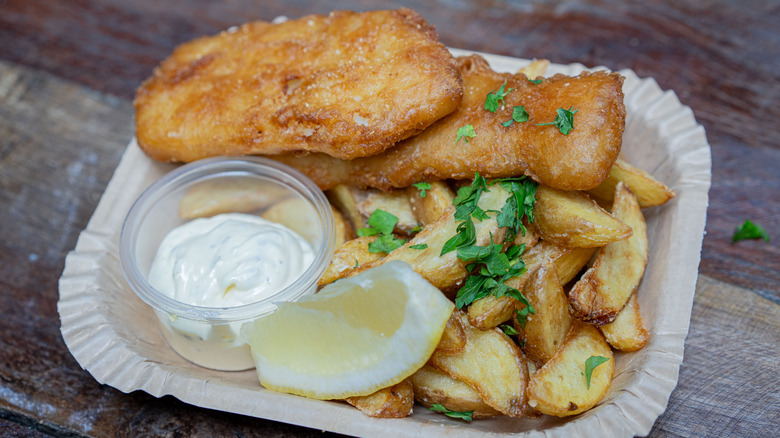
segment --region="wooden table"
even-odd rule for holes
[[[334,6],[312,1],[270,1],[188,2],[96,0],[0,0],[0,300],[0,436],[99,436],[152,435],[179,436],[318,436],[321,431],[192,407],[170,397],[157,399],[140,392],[126,394],[99,384],[75,362],[62,341],[57,310],[58,282],[66,255],[89,219],[133,131],[132,97],[138,85],[178,43],[250,20],[328,12],[330,8],[366,10],[402,6],[414,7],[435,26],[447,46],[521,57],[632,69],[641,77],[654,77],[663,89],[672,89],[705,127],[712,148],[713,177],[700,272],[685,355],[677,387],[651,434],[655,436],[777,436],[780,431],[780,394],[778,382],[780,351],[780,144],[780,8],[777,2],[751,1],[626,2],[615,0],[589,1],[429,1],[419,7],[408,1],[342,0]],[[763,225],[775,240],[731,242],[733,229],[747,217]]]

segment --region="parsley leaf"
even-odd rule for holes
[[[515,90],[512,88],[507,89],[509,90],[504,91],[504,87],[506,86],[506,81],[505,81],[498,90],[491,92],[486,96],[484,108],[488,111],[495,113],[499,107],[499,101],[504,105],[504,98],[511,92]]]
[[[369,227],[357,229],[357,233],[359,237],[381,234],[391,234],[398,221],[397,217],[381,209],[373,211],[368,220]]]
[[[591,356],[586,360],[585,367],[585,376],[587,384],[587,388],[589,389],[592,375],[594,369],[598,366],[610,360],[606,357],[600,356]]]
[[[420,197],[425,197],[427,193],[427,191],[431,190],[431,184],[427,182],[418,182],[420,183],[415,183],[411,185],[416,188],[420,191]]]
[[[499,326],[504,333],[508,336],[518,335],[519,334],[515,329],[515,328],[510,325],[504,324],[503,324]]]
[[[473,222],[469,219],[462,221],[457,227],[455,235],[446,242],[443,246],[440,256],[457,249],[462,246],[473,245],[476,241],[476,230]]]
[[[368,248],[370,253],[375,253],[384,252],[388,253],[404,244],[406,240],[396,238],[392,233],[398,221],[397,217],[380,209],[376,209],[371,215],[368,220],[369,227],[358,229],[356,233],[359,237],[378,235],[380,237],[373,242],[369,243]]]
[[[527,322],[527,318],[529,314],[535,314],[535,309],[530,305],[525,307],[521,310],[515,310],[516,314],[516,319],[521,326],[525,327]]]
[[[504,227],[508,228],[505,241],[511,241],[520,231],[524,236],[527,230],[522,222],[523,217],[527,217],[529,222],[533,223],[534,218],[533,214],[533,210],[535,203],[535,196],[538,184],[526,177],[509,178],[498,181],[504,188],[512,194],[502,209],[497,216],[498,225]]]
[[[529,82],[533,83],[534,84],[538,84],[542,83],[543,79],[533,79],[527,78]]]
[[[524,106],[514,106],[513,109],[512,119],[511,119],[501,124],[503,125],[501,126],[508,127],[514,122],[522,123],[529,121],[529,115],[526,110]]]
[[[412,245],[408,248],[418,250],[423,250],[428,248],[428,245],[426,244],[415,244],[417,245]]]
[[[576,114],[578,110],[573,110],[573,107],[570,107],[569,111],[562,108],[557,109],[557,114],[553,122],[543,123],[539,123],[535,126],[541,126],[552,125],[557,127],[562,134],[568,135],[571,130],[574,129],[573,124],[573,118],[574,114]]]
[[[749,220],[745,220],[745,222],[737,227],[732,238],[732,242],[749,239],[762,239],[770,243],[770,237],[766,230],[761,226],[752,222]]]
[[[391,234],[382,234],[378,239],[373,242],[369,243],[368,248],[370,253],[376,253],[383,252],[388,253],[402,246],[406,242],[404,239],[400,239]]]
[[[476,138],[476,133],[472,124],[468,124],[464,126],[457,129],[457,137],[455,143],[456,145],[462,137],[467,144],[470,138]]]
[[[431,406],[430,410],[436,412],[444,413],[446,415],[452,418],[461,419],[469,422],[473,420],[472,419],[473,410],[469,411],[452,411],[444,407],[443,405],[436,403]]]

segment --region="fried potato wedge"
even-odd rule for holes
[[[326,191],[325,193],[331,204],[341,211],[351,223],[354,230],[365,227],[366,226],[364,218],[358,209],[354,191],[351,187],[344,185],[338,185]]]
[[[611,170],[607,179],[595,188],[586,192],[602,204],[610,204],[613,200],[617,183],[621,181],[625,183],[637,197],[640,207],[645,208],[664,204],[676,196],[675,192],[667,186],[653,177],[648,173],[643,170],[633,166],[621,158],[617,158]]]
[[[518,246],[522,244],[526,245],[526,251],[535,245],[539,241],[540,237],[533,223],[528,223],[526,219],[523,220],[526,230],[525,234],[521,233],[518,233],[513,240],[512,244]]]
[[[522,68],[518,70],[518,72],[526,75],[529,80],[537,78],[544,75],[550,63],[549,60],[543,59],[534,59],[531,63]]]
[[[439,404],[452,411],[464,412],[472,411],[472,419],[488,418],[502,414],[485,403],[479,393],[473,388],[464,382],[454,378],[426,364],[410,377],[413,386],[415,401],[428,408],[435,404]]]
[[[629,237],[632,232],[631,228],[608,213],[584,193],[577,191],[565,191],[554,189],[540,185],[537,190],[537,199],[534,207],[535,225],[538,232],[542,238],[562,246],[575,247],[599,247]]]
[[[413,212],[409,197],[406,190],[393,190],[385,192],[374,189],[360,189],[352,188],[351,190],[359,194],[355,197],[358,199],[357,206],[358,211],[367,219],[375,210],[382,210],[395,216],[398,220],[394,231],[407,235],[409,235],[419,224]]]
[[[414,397],[414,393],[413,386],[410,379],[405,379],[399,383],[390,387],[382,389],[372,394],[364,396],[349,397],[345,401],[358,409],[364,414],[372,417],[387,418],[402,418],[411,414],[413,409]]]
[[[429,360],[429,364],[452,377],[461,380],[478,391],[486,404],[506,415],[517,417],[523,416],[526,405],[526,389],[528,381],[528,370],[524,356],[515,343],[498,328],[485,331],[474,328],[468,323],[466,315],[460,311],[456,311],[462,320],[467,339],[465,350],[458,354],[450,355],[436,350]]]
[[[562,417],[579,414],[595,406],[604,396],[610,387],[614,373],[615,363],[612,351],[601,333],[593,326],[575,320],[563,345],[549,361],[531,377],[528,389],[528,403],[530,407],[544,414]],[[586,362],[593,356],[607,358],[607,361],[595,367],[592,371],[589,388],[586,379]]]
[[[265,208],[289,196],[289,192],[282,187],[259,180],[239,177],[235,178],[225,178],[214,180],[206,180],[195,185],[186,192],[179,203],[179,216],[186,219],[209,217],[219,214],[231,212],[250,212]]]
[[[266,209],[260,216],[269,221],[281,224],[294,231],[311,244],[315,245],[321,237],[321,231],[322,227],[319,224],[318,216],[316,212],[309,202],[301,198],[289,198],[274,204]],[[352,231],[339,211],[331,207],[333,213],[336,230],[336,245],[342,245],[346,240],[347,236],[351,236]]]
[[[377,236],[364,236],[346,242],[335,251],[332,259],[325,272],[318,282],[319,287],[324,286],[348,275],[355,269],[362,265],[368,264],[384,257],[382,253],[370,253],[367,246],[372,242],[377,239]]]
[[[601,327],[600,328],[608,343],[614,348],[621,351],[628,352],[638,351],[646,345],[649,337],[648,332],[641,317],[636,293],[632,295],[627,304],[618,314],[614,321]]]
[[[519,339],[523,341],[523,348],[528,358],[540,364],[546,363],[557,351],[563,344],[566,336],[571,326],[573,318],[569,315],[568,306],[568,300],[559,281],[555,267],[551,265],[542,265],[531,274],[524,286],[523,293],[528,300],[535,312],[527,314],[525,324],[520,324],[515,317],[513,321]],[[518,302],[518,310],[525,308],[524,304]]]
[[[627,224],[634,230],[630,238],[607,245],[600,250],[592,267],[586,271],[569,292],[569,299],[574,316],[584,321],[600,326],[612,322],[626,304],[642,278],[648,258],[648,244],[645,221],[636,198],[624,183],[619,182],[616,187],[616,192],[613,208],[613,215]]]
[[[596,248],[570,248],[562,247],[541,239],[537,244],[528,250],[522,257],[528,270],[525,274],[507,280],[506,285],[522,291],[525,283],[531,272],[543,264],[551,264],[555,266],[559,280],[563,286],[574,278],[574,277],[595,253]],[[469,321],[473,326],[484,330],[495,327],[511,318],[514,314],[518,301],[510,296],[497,297],[489,295],[472,303],[468,309]]]
[[[448,320],[436,350],[448,354],[457,354],[463,351],[466,345],[467,339],[465,329],[461,317],[454,311]]]
[[[433,181],[429,183],[431,188],[424,191],[425,195],[422,195],[423,191],[415,187],[407,187],[407,192],[414,216],[421,225],[426,226],[436,221],[448,211],[449,207],[453,205],[453,201],[455,197],[454,193],[447,184],[441,181]]]
[[[404,245],[388,254],[385,258],[364,266],[359,270],[366,269],[393,260],[401,260],[407,262],[418,273],[436,287],[446,292],[461,284],[468,274],[465,268],[466,262],[458,259],[456,251],[451,251],[441,256],[442,249],[448,240],[457,234],[458,223],[454,218],[455,207],[450,207],[447,213],[435,222],[427,226]],[[494,212],[502,208],[509,194],[504,188],[496,185],[482,194],[478,202],[479,207],[488,212],[489,218],[481,221],[472,220],[475,227],[476,245],[484,246],[491,242],[502,242],[505,234],[505,229],[499,227],[496,221]],[[412,245],[427,245],[426,249],[411,249]],[[359,271],[355,270],[350,275]]]

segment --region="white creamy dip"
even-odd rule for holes
[[[181,302],[198,306],[215,307],[234,307],[259,301],[278,292],[300,277],[314,260],[314,251],[310,244],[297,234],[286,227],[249,214],[227,213],[208,218],[196,219],[173,229],[163,240],[158,249],[147,280],[155,289]]]
[[[166,235],[159,247],[148,277],[149,283],[160,292],[183,303],[199,306],[224,308],[250,304],[272,296],[302,276],[315,258],[312,246],[298,234],[284,226],[249,214],[227,213],[208,218],[192,220],[174,229]],[[157,310],[157,314],[162,324],[164,337],[175,351],[192,362],[208,368],[229,371],[251,369],[254,365],[248,346],[239,335],[242,322],[215,324],[190,320]]]

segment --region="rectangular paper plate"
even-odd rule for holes
[[[99,381],[125,392],[141,390],[158,397],[170,394],[188,404],[352,435],[435,436],[462,437],[492,435],[551,436],[630,436],[647,434],[664,409],[677,382],[697,279],[711,173],[710,151],[703,128],[697,124],[690,109],[682,105],[672,91],[662,91],[653,79],[639,79],[632,71],[623,70],[627,121],[622,153],[629,162],[649,172],[675,190],[678,196],[665,205],[645,210],[650,246],[648,269],[638,291],[643,316],[652,336],[647,346],[639,352],[616,355],[616,371],[611,390],[597,407],[576,417],[564,419],[544,416],[540,419],[495,418],[464,423],[415,405],[414,415],[403,419],[379,419],[367,417],[346,403],[313,400],[266,390],[259,385],[255,372],[221,372],[204,369],[182,359],[165,345],[152,309],[135,296],[122,275],[118,257],[118,242],[122,223],[132,203],[148,185],[172,169],[173,165],[154,162],[141,152],[134,139],[129,145],[86,229],[81,233],[75,250],[68,255],[60,282],[59,309],[63,339],[78,363]],[[530,61],[487,54],[482,54],[497,71],[515,72]],[[575,75],[586,69],[583,65],[552,65],[547,75],[559,73]],[[471,53],[453,49],[455,56]]]

